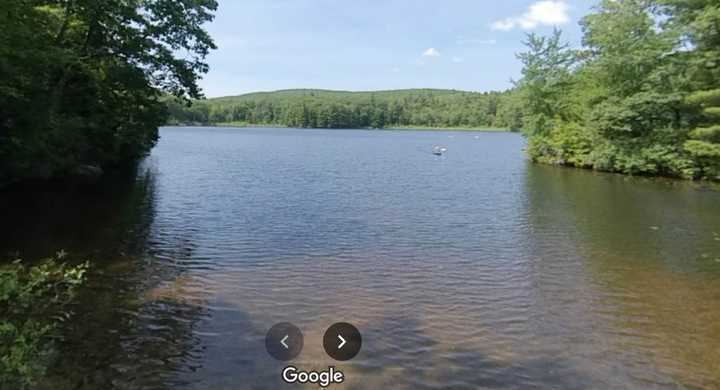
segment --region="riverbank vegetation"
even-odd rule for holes
[[[357,92],[300,89],[271,92],[265,92],[196,101],[191,107],[169,100],[170,124],[244,124],[252,126],[271,126],[305,128],[458,128],[471,129],[494,128],[519,129],[521,112],[517,98],[511,91],[482,93],[439,89],[414,89],[389,91]]]
[[[404,126],[393,126],[381,128],[385,130],[399,130],[422,131],[447,131],[460,132],[464,131],[473,132],[500,132],[515,131],[520,129],[511,130],[513,129],[486,126],[478,127],[477,128],[459,127],[436,127],[417,125],[406,125]],[[224,127],[251,128],[286,128],[289,126],[273,124],[255,124],[247,122],[219,122],[211,124],[211,126]],[[372,128],[370,127],[366,129],[374,129],[379,130],[379,128]]]
[[[714,0],[683,1],[679,0],[604,0],[581,22],[584,33],[583,46],[577,50],[563,44],[559,31],[548,37],[529,36],[526,43],[528,50],[518,56],[524,65],[523,76],[516,87],[522,101],[524,129],[529,139],[528,152],[535,161],[630,174],[657,175],[699,179],[720,179],[720,5]]]
[[[208,71],[206,56],[216,46],[203,28],[217,8],[215,0],[144,2],[6,0],[0,13],[0,40],[0,185],[29,178],[48,178],[70,174],[91,175],[137,160],[155,146],[161,124],[241,125],[316,128],[374,128],[523,129],[528,138],[528,152],[533,161],[640,175],[657,175],[698,179],[720,179],[720,6],[715,0],[603,0],[581,22],[584,34],[580,49],[565,45],[559,33],[546,37],[528,36],[527,51],[518,55],[524,67],[521,80],[509,91],[484,93],[434,89],[358,92],[305,89],[258,93],[203,100],[197,83],[200,75]]]
[[[79,287],[83,283],[88,267],[88,263],[72,266],[60,263],[66,253],[60,252],[56,257],[32,266],[25,265],[18,260],[9,264],[0,266],[0,389],[23,389],[32,385],[44,372],[53,359],[54,342],[59,337],[58,326],[71,316],[70,306]]]
[[[158,136],[157,127],[166,122],[166,105],[160,98],[166,94],[185,99],[201,97],[196,80],[209,69],[204,59],[215,44],[201,26],[212,19],[212,13],[217,7],[215,0],[171,1],[148,2],[138,1],[54,0],[4,0],[0,12],[0,174],[0,184],[24,179],[63,176],[76,170],[94,170],[124,164],[145,154],[155,145]]]

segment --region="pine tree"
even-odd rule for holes
[[[704,126],[696,128],[690,132],[690,139],[684,145],[685,149],[700,162],[703,171],[703,175],[707,177],[716,177],[720,176],[720,89],[712,89],[693,93],[688,99],[688,103],[700,105],[703,109],[703,122]]]

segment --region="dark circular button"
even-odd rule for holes
[[[274,325],[267,333],[265,341],[266,348],[269,354],[274,358],[281,361],[288,361],[297,357],[300,353],[304,344],[304,338],[302,333],[299,328],[290,323],[285,322]]]
[[[351,324],[342,322],[334,324],[328,328],[324,335],[323,342],[323,346],[327,354],[334,359],[340,361],[346,361],[355,357],[360,351],[362,344],[362,338],[358,329]]]

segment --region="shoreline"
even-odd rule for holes
[[[492,127],[491,126],[479,128],[465,127],[438,127],[416,126],[403,126],[399,127],[390,127],[377,130],[391,130],[406,131],[404,130],[413,131],[446,131],[469,132],[498,132],[519,133],[518,131],[514,131],[510,129],[506,128],[502,128]]]
[[[476,128],[460,127],[439,127],[417,126],[398,126],[382,128],[312,128],[289,127],[283,125],[269,124],[249,124],[243,123],[223,122],[225,123],[201,124],[166,124],[161,127],[216,127],[239,128],[282,128],[303,130],[307,129],[324,130],[361,130],[384,131],[426,131],[449,132],[495,132],[520,133],[515,131],[505,128],[489,127]]]

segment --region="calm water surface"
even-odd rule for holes
[[[63,247],[75,258],[95,261],[89,284],[64,331],[62,358],[40,387],[58,389],[270,389],[279,387],[282,364],[271,359],[264,349],[264,333],[276,322],[291,321],[304,331],[305,347],[295,364],[308,370],[336,364],[322,350],[322,333],[332,322],[353,322],[363,333],[363,349],[352,362],[338,364],[349,379],[339,389],[507,388],[720,388],[720,192],[706,186],[676,181],[640,179],[529,164],[523,154],[524,140],[517,134],[390,131],[188,128],[163,128],[159,144],[132,178],[108,178],[98,187],[78,185],[63,189],[20,191],[1,195],[5,217],[0,248],[8,259],[17,251],[28,259],[48,255]],[[447,145],[450,153],[440,158],[429,153],[434,144]]]

